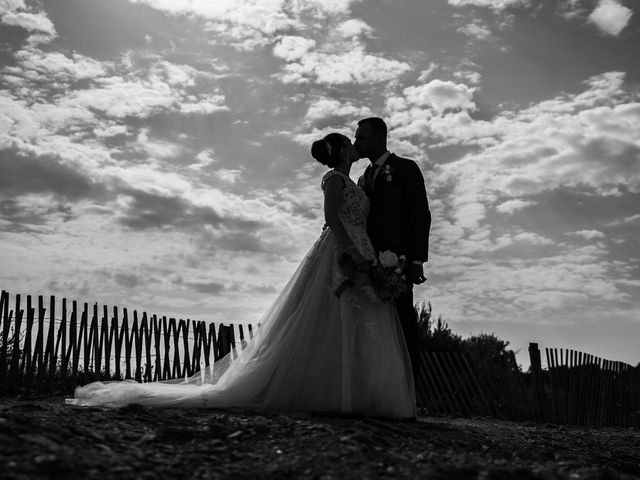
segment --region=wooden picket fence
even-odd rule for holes
[[[621,362],[611,361],[571,349],[545,348],[545,354],[548,368],[544,372],[541,367],[541,355],[537,344],[531,343],[529,348],[535,409],[534,414],[535,420],[564,424],[591,426],[601,426],[640,427],[640,369]]]
[[[52,392],[56,391],[70,393],[75,385],[98,379],[105,380],[130,378],[143,382],[191,376],[229,352],[236,342],[236,330],[240,341],[245,338],[243,325],[219,325],[217,332],[215,323],[160,317],[133,310],[131,318],[127,309],[114,307],[110,316],[108,306],[90,308],[86,302],[81,309],[76,301],[71,302],[70,309],[66,298],[57,304],[55,296],[50,296],[48,312],[42,296],[38,296],[35,306],[31,296],[26,296],[26,304],[23,309],[21,294],[15,296],[14,309],[10,308],[9,292],[2,290],[0,297],[0,393]],[[253,325],[248,325],[248,336],[252,335]],[[61,306],[59,317],[56,309]]]
[[[482,378],[464,353],[460,352],[436,352],[422,351],[421,356],[421,367],[416,387],[417,404],[432,414],[468,416],[497,416],[497,411],[493,401],[487,394],[487,386],[482,382]]]
[[[221,358],[246,338],[243,325],[226,325],[170,318],[131,311],[123,308],[81,304],[61,299],[60,305],[52,295],[46,308],[44,296],[37,296],[37,306],[29,295],[23,305],[21,295],[16,295],[11,309],[9,292],[0,292],[0,394],[57,393],[70,394],[75,386],[95,380],[133,379],[143,382],[189,377]],[[416,386],[417,404],[431,414],[466,416],[483,416],[591,426],[640,426],[640,369],[571,350],[545,348],[548,369],[542,370],[540,351],[536,343],[529,346],[531,373],[511,376],[509,385],[496,385],[475,363],[471,357],[461,352],[422,352],[420,376]],[[247,324],[247,338],[253,337],[254,327]]]

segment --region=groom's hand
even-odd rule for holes
[[[413,263],[409,265],[409,275],[410,279],[413,284],[419,285],[423,283],[427,280],[424,274],[423,265],[421,264]]]

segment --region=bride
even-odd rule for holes
[[[74,396],[67,403],[84,406],[97,405],[117,407],[132,404],[161,407],[231,407],[275,411],[346,413],[380,417],[411,418],[416,416],[414,385],[408,353],[393,302],[375,302],[358,286],[347,289],[339,298],[334,293],[345,278],[337,259],[346,251],[356,263],[375,259],[375,251],[365,231],[369,205],[366,195],[349,177],[351,166],[359,157],[347,136],[332,133],[312,144],[311,155],[330,169],[322,178],[326,227],[272,306],[265,313],[253,338],[192,378],[140,384],[132,380],[92,383],[76,389]]]

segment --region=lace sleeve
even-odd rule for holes
[[[334,176],[343,177],[337,172],[332,170],[328,172],[322,177],[321,184],[321,188],[324,193],[326,185],[326,184],[329,179]]]

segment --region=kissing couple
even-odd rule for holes
[[[422,173],[414,161],[397,156],[387,150],[387,126],[381,118],[371,117],[358,121],[354,143],[341,133],[332,133],[313,143],[310,153],[314,159],[330,169],[321,180],[326,226],[281,293],[263,316],[253,338],[190,378],[147,383],[133,381],[97,382],[76,389],[74,397],[66,402],[75,405],[123,406],[131,403],[160,407],[184,407],[239,408],[266,411],[348,414],[403,419],[416,418],[415,385],[420,366],[420,350],[417,317],[413,302],[412,285],[425,282],[423,263],[427,261],[431,217]],[[352,164],[361,158],[368,158],[371,163],[356,184],[349,176]],[[384,297],[385,279],[396,276],[394,293]]]

